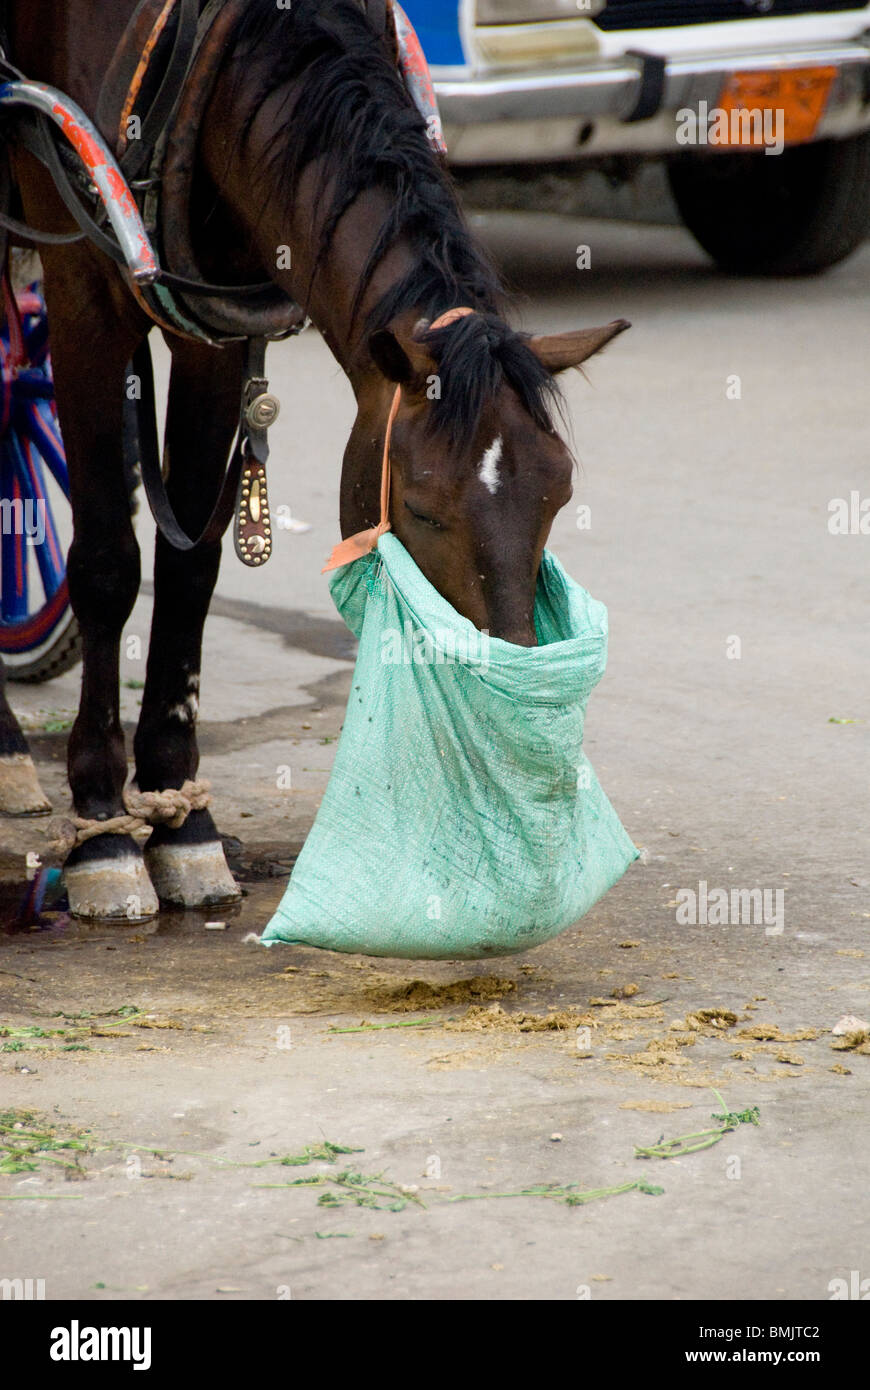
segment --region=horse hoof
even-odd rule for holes
[[[218,839],[199,843],[169,843],[164,841],[153,846],[149,843],[145,851],[145,859],[151,879],[161,903],[168,905],[190,908],[227,904],[238,901],[243,895],[227,865],[222,846]]]
[[[74,850],[65,864],[63,874],[72,916],[83,920],[104,922],[121,921],[133,924],[150,920],[159,913],[159,903],[139,847],[132,841],[116,836],[99,836]]]
[[[0,755],[0,813],[10,816],[33,816],[45,814],[51,811],[51,805],[41,789],[31,756],[25,752]]]

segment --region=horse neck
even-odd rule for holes
[[[280,184],[280,161],[274,158],[275,137],[293,139],[293,99],[286,89],[277,91],[263,103],[249,124],[243,98],[229,69],[219,77],[202,129],[200,155],[213,185],[247,234],[264,270],[292,297],[303,304],[356,390],[372,370],[366,347],[366,325],[372,310],[389,290],[412,273],[420,255],[411,239],[400,235],[380,259],[354,312],[358,288],[371,252],[395,201],[389,188],[372,187],[359,194],[340,219],[323,255],[318,257],[324,223],[331,206],[333,189],[328,179],[324,185],[321,161],[314,161],[302,171],[292,198]],[[413,325],[425,311],[430,316],[456,306],[456,295],[445,286],[443,303],[410,305],[400,317]],[[291,269],[276,268],[277,248],[290,246]],[[248,125],[247,136],[242,145],[237,134]]]

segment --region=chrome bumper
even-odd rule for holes
[[[662,102],[657,114],[644,120],[625,123],[638,104],[642,81],[642,64],[630,57],[562,70],[493,72],[465,79],[435,72],[435,85],[452,162],[459,164],[500,163],[567,159],[612,153],[662,154],[676,151],[674,113],[705,101],[715,107],[729,73],[834,65],[838,70],[814,138],[842,137],[870,128],[870,37],[869,33],[858,40],[775,50],[742,51],[705,58],[681,55],[667,60]]]

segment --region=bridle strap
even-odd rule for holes
[[[128,120],[133,113],[149,69],[153,53],[173,12],[177,0],[162,0],[162,7],[154,19],[150,31],[140,54],[121,109],[117,132],[117,154],[122,157],[126,152],[128,142]],[[98,100],[102,100],[106,88],[105,83]],[[101,111],[98,103],[98,116]]]
[[[140,382],[140,396],[137,402],[137,427],[140,471],[145,492],[159,532],[173,549],[183,551],[218,542],[223,535],[232,517],[243,460],[240,440],[238,436],[234,442],[228,467],[223,477],[219,492],[205,526],[195,538],[188,535],[179,524],[168,496],[162,470],[158,440],[155,408],[153,371],[149,340],[146,336],[133,354],[133,369]]]
[[[142,51],[120,114],[118,133],[118,146],[123,171],[128,182],[138,176],[148,162],[149,156],[176,106],[178,95],[188,77],[195,53],[199,18],[199,0],[166,0]],[[133,113],[155,49],[170,17],[177,11],[175,40],[159,87],[143,118],[138,139],[131,143],[127,137],[127,119]]]
[[[392,529],[390,520],[391,464],[390,452],[393,426],[400,407],[402,396],[402,386],[397,384],[392,400],[387,420],[382,457],[380,499],[380,519],[377,525],[345,538],[334,547],[321,573],[326,573],[352,562],[376,549],[380,537]],[[450,326],[453,322],[476,312],[468,307],[457,307],[445,312],[428,326],[428,333]]]
[[[251,339],[247,342],[239,426],[233,444],[228,465],[210,514],[199,535],[192,537],[180,527],[166,488],[158,442],[152,360],[147,336],[133,353],[133,368],[140,380],[140,395],[137,401],[136,418],[141,478],[158,529],[166,542],[175,550],[184,551],[219,542],[239,507],[244,481],[248,473],[260,475],[267,536],[261,549],[250,548],[250,536],[235,533],[236,551],[245,564],[258,565],[265,562],[271,549],[271,532],[268,522],[268,504],[265,488],[265,468],[269,452],[265,425],[258,424],[256,413],[250,410],[257,394],[265,389],[265,339]]]
[[[145,225],[155,221],[157,241],[163,263],[170,266],[176,279],[198,280],[202,278],[191,230],[192,177],[200,132],[224,60],[240,22],[249,8],[248,0],[209,0],[200,17],[195,48],[186,80],[178,93],[177,103],[156,146],[149,173],[161,195],[145,194]],[[198,295],[195,305],[187,302],[187,289],[180,288],[177,310],[201,324],[214,341],[259,336],[273,339],[299,332],[306,325],[306,314],[273,282],[239,295],[233,291],[221,290],[214,294]],[[158,303],[163,298],[158,289],[154,296]]]

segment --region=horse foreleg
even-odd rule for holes
[[[176,551],[158,534],[155,555],[154,606],[145,687],[135,743],[137,781],[142,792],[178,788],[197,775],[199,760],[196,732],[203,629],[220,564],[221,543],[198,546],[191,551]],[[166,431],[170,464],[166,490],[181,527],[194,537],[203,530],[220,485],[224,466],[237,424],[243,364],[242,347],[234,344],[220,351],[171,339],[173,357]],[[151,878],[161,902],[191,907],[234,901],[241,893],[228,868],[215,824],[207,808],[193,810],[178,829],[157,825],[144,853]]]
[[[7,700],[5,692],[6,676],[4,664],[0,657],[0,814],[12,816],[24,816],[41,814],[49,811],[51,807],[40,786],[25,738]]]
[[[123,464],[123,410],[126,365],[143,331],[143,317],[131,307],[116,272],[86,253],[45,256],[45,285],[51,331],[56,394],[69,467],[74,534],[68,558],[68,580],[71,603],[82,634],[83,670],[79,711],[68,742],[68,772],[76,815],[97,822],[124,815],[123,791],[128,771],[119,708],[119,653],[122,630],[134,604],[139,584],[139,550],[133,530]],[[142,920],[155,915],[158,905],[139,846],[128,834],[99,833],[70,850],[63,871],[72,913],[84,918]]]

